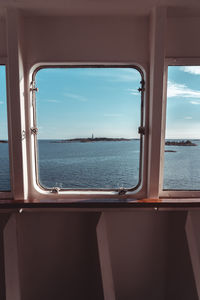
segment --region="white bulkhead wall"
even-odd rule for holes
[[[200,51],[200,40],[198,37],[198,30],[200,22],[200,18],[182,17],[177,18],[168,16],[166,22],[166,28],[161,29],[159,32],[154,32],[156,38],[152,40],[152,19],[148,16],[135,17],[133,16],[100,16],[96,17],[92,16],[40,17],[26,16],[18,15],[18,32],[16,32],[18,40],[15,45],[8,39],[7,46],[7,52],[5,47],[6,33],[7,29],[7,38],[12,36],[9,31],[12,26],[8,26],[12,22],[11,17],[7,17],[7,28],[3,19],[0,20],[2,24],[0,35],[3,42],[0,46],[0,53],[2,56],[17,51],[19,60],[20,91],[13,91],[13,95],[19,92],[23,96],[23,85],[25,84],[24,96],[25,100],[26,122],[30,117],[28,113],[29,109],[29,73],[30,69],[34,64],[51,62],[58,63],[78,62],[83,63],[137,63],[145,68],[147,77],[147,88],[149,81],[149,67],[152,71],[152,66],[164,65],[163,60],[167,57],[196,57]],[[154,198],[158,197],[159,188],[158,181],[160,170],[158,166],[156,173],[150,162],[148,165],[148,196]],[[26,179],[25,171],[26,165],[23,160],[24,171],[23,190],[14,198],[19,198],[22,194],[24,198],[29,198],[33,191],[27,189],[32,182],[31,172]],[[156,42],[158,47],[162,46],[163,55],[155,55],[152,62],[152,49],[156,50],[152,44]],[[149,143],[150,146],[154,145],[154,151],[151,153],[160,153],[159,136],[153,143]],[[148,100],[148,89],[146,99],[150,109],[154,105],[153,100],[157,97],[155,94]],[[161,126],[155,122],[150,124],[149,128],[150,142],[151,140],[151,133],[155,132],[154,126]],[[154,78],[150,82],[150,94],[157,83]],[[27,152],[28,160],[28,165],[31,170],[30,157],[30,148]],[[158,76],[162,77],[164,71],[161,67]],[[25,128],[28,136],[30,134],[29,128]],[[150,155],[148,156],[149,162],[154,158]],[[161,7],[155,11],[163,11],[165,10]],[[156,88],[162,91],[162,85]],[[150,115],[150,121],[153,122],[153,120]],[[23,84],[23,73],[25,81]],[[146,184],[146,177],[143,182]],[[11,12],[6,15],[11,16]],[[162,12],[164,18],[165,13]],[[156,140],[158,142],[155,147]]]
[[[147,63],[149,59],[149,43],[148,39],[149,17],[136,18],[130,17],[114,17],[110,16],[94,17],[73,17],[48,17],[24,18],[24,45],[26,48],[26,63],[30,66],[39,62],[115,62],[128,62]]]
[[[110,17],[106,16],[98,17],[73,17],[28,17],[22,18],[22,26],[24,34],[22,40],[22,46],[23,50],[25,71],[27,80],[30,69],[34,64],[41,63],[123,63],[135,63],[140,65],[147,69],[149,56],[149,17],[136,18],[128,17]],[[29,102],[28,81],[26,81],[27,87],[25,90],[26,106]],[[31,174],[35,172],[29,172],[29,186],[32,186],[32,179]],[[34,190],[30,192],[32,198],[38,198]],[[26,116],[29,118],[30,111],[28,105],[26,109],[27,113]],[[29,170],[32,167],[29,159]]]
[[[174,213],[151,212],[145,211],[141,213],[135,212],[117,214],[112,212],[105,216],[111,257],[111,262],[117,299],[147,299],[186,299],[190,296],[192,300],[197,299],[184,229],[186,216],[184,212]],[[19,51],[18,63],[25,75],[25,105],[28,106],[27,85],[29,68],[34,64],[40,62],[137,62],[148,67],[150,63],[150,47],[153,43],[149,37],[150,25],[148,17],[135,18],[115,17],[81,17],[51,18],[21,17],[19,27],[19,43],[15,43],[16,48],[12,49],[15,41],[8,43],[8,54],[14,51]],[[18,228],[20,233],[18,242],[20,247],[22,291],[25,299],[44,299],[44,295],[53,300],[59,293],[67,296],[66,281],[71,291],[79,293],[77,282],[80,284],[88,279],[94,280],[94,271],[97,278],[95,282],[100,292],[96,297],[102,298],[95,230],[99,215],[82,216],[78,213],[70,214],[47,214],[44,219],[44,213],[27,215],[17,216]],[[195,36],[190,36],[194,24],[187,23],[188,28],[181,30],[181,20],[175,20],[169,19],[167,26],[166,56],[175,55],[181,55],[181,48],[185,57],[197,55],[197,50],[186,43],[188,37],[193,44],[198,43]],[[91,281],[82,285],[85,295],[97,294],[98,289],[91,290]],[[13,95],[20,93],[20,85],[14,85]],[[13,241],[12,232],[8,222],[7,230],[11,233],[11,246]],[[5,52],[5,46],[0,44],[0,51]],[[89,277],[85,271],[85,266],[89,267]],[[18,73],[20,80],[23,72]],[[154,57],[155,63],[158,62],[158,58]],[[11,102],[16,101],[12,96]],[[71,256],[74,260],[71,265]],[[194,21],[199,22],[199,17]],[[2,36],[6,37],[3,30]],[[21,195],[26,192],[20,191]],[[180,42],[182,47],[178,47]]]
[[[18,11],[14,9],[8,9],[6,12],[6,21],[7,43],[7,55],[6,59],[7,65],[7,86],[8,118],[9,136],[10,158],[11,182],[11,189],[15,200],[27,199],[28,195],[27,173],[26,144],[25,139],[22,138],[26,129],[25,124],[24,95],[24,63],[22,51],[20,34],[21,36],[20,23],[20,16]]]
[[[1,40],[0,47],[0,57],[6,57],[7,55],[7,50],[6,35],[6,22],[4,18],[2,17],[0,17],[0,42]]]
[[[167,21],[168,24],[167,29],[166,52],[167,57],[194,58],[200,58],[200,37],[199,33],[200,23],[200,17],[169,17]]]

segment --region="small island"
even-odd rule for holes
[[[8,141],[6,140],[0,140],[0,143],[8,143]]]
[[[100,142],[104,141],[102,142],[111,141],[129,141],[132,139],[120,138],[110,138],[102,137],[92,138],[94,137],[90,138],[89,137],[87,138],[78,138],[62,140],[52,141],[50,142],[55,143],[64,143],[79,142],[83,143],[94,142]]]
[[[194,143],[189,140],[184,141],[184,140],[180,141],[166,141],[165,144],[167,146],[196,146],[198,145]]]
[[[170,152],[173,153],[178,151],[172,150],[165,150],[165,152]]]

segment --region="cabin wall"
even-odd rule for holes
[[[145,300],[169,300],[173,299],[198,300],[194,279],[185,232],[185,227],[187,212],[162,212],[154,211],[119,212],[106,212],[102,214],[95,212],[25,212],[11,214],[9,220],[7,214],[2,220],[1,233],[4,227],[4,247],[6,255],[6,262],[5,269],[7,282],[6,286],[7,296],[17,294],[21,295],[19,299],[33,300],[56,299],[109,299],[103,291],[100,263],[99,259],[102,250],[107,245],[98,248],[97,239],[98,235],[97,228],[100,218],[104,217],[113,280],[115,299],[120,300],[138,299]],[[3,278],[0,278],[2,300],[4,300],[5,291]],[[19,285],[13,284],[16,280],[15,273],[18,273]],[[1,253],[3,253],[3,238],[0,247]],[[4,272],[4,267],[1,263],[1,272]],[[7,297],[6,300],[10,300],[14,297]],[[18,256],[18,263],[15,262]]]
[[[142,299],[157,299],[161,300],[182,299],[189,299],[198,300],[191,263],[185,233],[185,225],[187,213],[183,212],[158,212],[141,212],[129,213],[125,212],[111,213],[106,213],[106,221],[114,283],[116,294],[116,298],[121,300]]]
[[[149,50],[151,43],[151,39],[149,42],[149,17],[85,17],[70,16],[66,17],[27,17],[21,18],[21,23],[22,51],[26,66],[29,67],[37,63],[48,62],[129,62],[145,65],[149,62]],[[166,57],[199,57],[200,49],[200,41],[198,29],[200,25],[200,18],[196,17],[167,17],[166,40]],[[6,38],[5,31],[5,22],[1,21],[3,24],[0,34],[4,42]],[[2,42],[0,50],[3,56],[6,52],[5,43]]]
[[[186,212],[168,212],[144,211],[142,212],[109,212],[105,216],[116,297],[120,300],[139,299],[160,300],[169,299],[196,300],[197,296],[185,233]],[[100,214],[96,213],[65,212],[43,213],[23,213],[15,216],[19,233],[18,240],[20,263],[22,298],[27,300],[38,299],[54,299],[59,296],[59,299],[103,299],[103,294],[97,244],[96,229]],[[43,62],[131,62],[149,66],[151,40],[149,40],[149,18],[113,17],[65,17],[60,18],[48,17],[21,17],[19,31],[19,56],[20,80],[27,76],[28,71],[33,64]],[[166,44],[166,56],[199,56],[200,42],[197,34],[200,23],[200,18],[177,19],[168,17]],[[4,56],[12,52],[6,50],[6,38],[5,23],[1,19],[0,34],[0,55]],[[3,256],[3,232],[4,223],[1,224],[0,249]],[[4,281],[1,277],[1,295],[3,300],[5,295]],[[4,267],[1,263],[1,274],[4,274]],[[10,41],[10,48],[15,45]],[[27,97],[24,104],[28,106]],[[20,90],[19,84],[15,89]],[[16,68],[12,78],[14,80]],[[11,101],[16,101],[14,96]]]
[[[28,300],[41,299],[47,299],[51,300],[58,299],[94,299],[101,300],[103,295],[98,257],[98,253],[96,237],[96,226],[99,217],[99,213],[57,213],[27,213],[17,216],[19,243],[21,266],[21,274],[22,298]]]
[[[122,213],[107,213],[106,220],[111,258],[115,290],[116,291],[117,299],[124,299],[128,300],[135,299],[165,299],[165,292],[167,280],[166,276],[167,260],[167,253],[169,248],[168,241],[168,221],[169,215],[166,213],[143,212],[129,213]]]
[[[140,18],[110,17],[65,17],[59,18],[49,17],[43,18],[40,17],[36,18],[24,18],[25,39],[24,44],[26,48],[26,64],[31,65],[42,62],[119,62],[144,63],[148,62],[149,52],[148,29],[149,23],[149,19],[144,17]]]
[[[6,224],[10,216],[10,214],[8,213],[0,213],[0,299],[5,300],[6,300],[5,282],[5,269],[4,258],[5,260],[4,253],[4,239],[3,232]]]
[[[184,17],[175,18],[172,17],[168,18],[166,46],[166,56],[169,57],[196,57],[200,57],[200,38],[199,34],[200,22],[200,18],[198,17],[192,17],[188,18]]]
[[[6,57],[7,53],[7,47],[6,32],[6,23],[5,18],[4,20],[1,16],[0,18],[0,42],[1,40],[0,45],[0,58],[2,57]]]

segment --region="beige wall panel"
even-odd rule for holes
[[[25,38],[24,44],[26,47],[25,56],[29,65],[40,62],[115,62],[147,62],[149,58],[148,29],[149,20],[146,18],[102,17],[78,17],[56,18],[39,18],[27,18],[24,20]]]

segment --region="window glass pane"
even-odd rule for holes
[[[167,105],[166,126],[165,155],[164,164],[164,190],[200,190],[200,66],[170,66],[168,70]]]
[[[137,69],[129,68],[47,68],[39,70],[36,75],[36,84],[39,90],[36,96],[36,112],[38,132],[38,161],[39,183],[46,188],[57,187],[69,189],[100,189],[131,188],[137,185],[139,181],[140,165],[140,143],[138,129],[140,125],[141,105],[141,93],[137,90],[140,86],[141,76]]]
[[[9,191],[10,189],[10,178],[9,159],[8,138],[7,117],[7,109],[6,88],[6,70],[5,66],[1,65],[0,66],[0,191]]]

